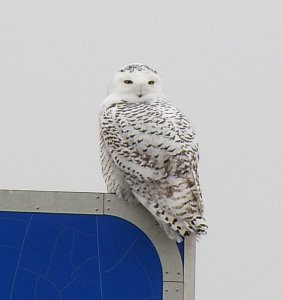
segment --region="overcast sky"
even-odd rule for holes
[[[242,0],[184,1],[121,0],[117,1],[26,0],[22,1],[1,1],[0,8],[0,188],[7,189],[61,190],[74,191],[106,191],[99,166],[98,112],[112,74],[122,66],[134,62],[143,62],[158,70],[164,81],[167,98],[189,116],[198,135],[200,143],[200,177],[204,192],[205,214],[209,224],[209,234],[198,243],[197,258],[197,300],[245,300],[280,299],[282,292],[281,284],[282,272],[281,195],[282,144],[281,140],[282,92],[282,6],[281,1]]]

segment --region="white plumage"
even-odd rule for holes
[[[115,74],[109,87],[108,94],[103,103],[100,119],[101,160],[103,174],[109,192],[116,193],[117,197],[126,201],[138,201],[149,210],[170,238],[180,242],[183,237],[193,234],[199,235],[206,233],[207,226],[203,217],[203,205],[197,170],[198,162],[198,145],[195,139],[195,134],[188,119],[176,108],[166,101],[162,90],[161,79],[155,70],[145,65],[139,64],[133,64],[125,67]]]

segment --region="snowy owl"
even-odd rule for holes
[[[207,226],[203,214],[203,203],[197,170],[198,162],[198,145],[195,138],[195,133],[186,116],[165,99],[162,88],[162,80],[155,70],[143,64],[131,64],[115,73],[108,89],[108,94],[102,104],[102,110],[100,114],[100,135],[102,171],[107,186],[108,192],[116,194],[118,198],[128,201],[138,201],[150,212],[164,230],[170,239],[181,242],[183,237],[194,235],[206,234]]]

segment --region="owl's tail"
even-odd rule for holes
[[[191,231],[197,234],[198,235],[205,235],[207,232],[208,227],[206,221],[204,217],[200,216],[194,216],[191,221],[188,221],[184,220],[184,224],[185,223],[187,228]]]
[[[179,220],[173,223],[174,224],[165,222],[162,220],[157,219],[159,224],[164,230],[167,235],[170,239],[174,240],[179,243],[183,240],[183,237],[191,236],[192,235],[196,235],[197,239],[202,235],[204,235],[207,233],[207,229],[208,227],[204,218],[200,216],[195,216],[197,217],[193,217],[191,221]]]
[[[185,217],[180,217],[168,210],[165,211],[159,204],[149,201],[137,193],[133,192],[135,196],[152,214],[160,225],[165,231],[169,238],[178,242],[182,242],[182,237],[186,237],[192,235],[197,235],[197,236],[201,235],[206,234],[207,229],[207,225],[205,220],[202,216],[198,214],[193,215],[189,214]]]

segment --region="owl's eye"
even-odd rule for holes
[[[149,86],[150,85],[152,85],[156,82],[152,80],[148,81]]]
[[[124,83],[127,84],[133,84],[133,81],[131,80],[124,80]]]

